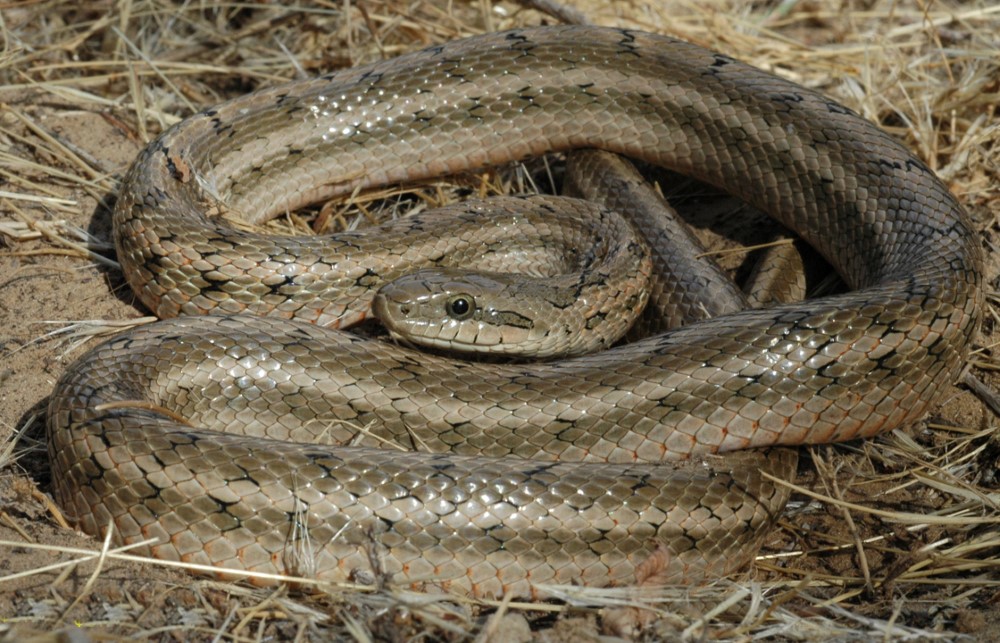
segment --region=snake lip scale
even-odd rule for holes
[[[86,354],[61,377],[49,406],[48,441],[56,499],[83,530],[99,536],[112,524],[119,543],[155,538],[151,555],[232,570],[360,581],[373,578],[482,596],[535,596],[548,582],[605,585],[694,582],[732,572],[750,559],[789,495],[773,478],[794,473],[794,451],[756,447],[824,442],[874,435],[919,420],[956,377],[982,318],[982,251],[961,207],[934,173],[876,126],[820,94],[688,43],[634,31],[579,27],[546,27],[479,36],[320,78],[265,89],[194,115],[164,133],[141,153],[122,183],[112,222],[117,252],[133,291],[163,321],[122,334]],[[439,234],[414,251],[352,233],[318,239],[261,236],[232,229],[217,212],[233,209],[253,221],[355,189],[446,174],[584,146],[606,149],[700,178],[762,209],[815,246],[854,291],[822,299],[717,317],[597,354],[533,365],[465,364],[321,327],[360,313],[352,302],[390,278],[399,256],[438,257]],[[412,453],[373,448],[387,441],[413,448]],[[384,252],[373,265],[368,249]]]

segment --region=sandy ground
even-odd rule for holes
[[[113,182],[166,117],[138,121],[127,100],[95,100],[94,96],[128,96],[128,73],[91,83],[32,86],[7,70],[7,84],[0,87],[0,170],[0,223],[29,223],[16,234],[0,234],[0,434],[4,447],[0,483],[0,636],[11,641],[56,630],[99,636],[168,639],[211,638],[219,632],[238,640],[348,637],[394,640],[430,632],[429,637],[516,641],[532,629],[540,640],[596,640],[602,624],[599,598],[578,609],[560,603],[501,609],[440,601],[423,603],[409,595],[336,592],[305,596],[196,579],[185,572],[116,559],[56,567],[102,544],[61,525],[45,494],[50,492],[43,424],[47,397],[66,366],[97,339],[53,333],[84,320],[130,320],[144,315],[116,268],[96,263],[61,242],[76,228],[90,236],[82,244],[111,259],[108,204],[114,200]],[[965,387],[955,387],[927,421],[872,443],[814,449],[803,458],[799,484],[815,492],[882,510],[955,516],[915,525],[798,494],[764,554],[781,557],[764,559],[736,585],[724,584],[699,601],[682,592],[667,595],[650,638],[688,634],[730,639],[767,632],[786,638],[896,637],[971,634],[982,640],[996,639],[1000,500],[994,414]],[[989,252],[988,283],[992,286],[998,271],[993,245],[997,214],[995,153],[953,174],[951,181],[979,227]],[[199,106],[270,80],[267,73],[240,75],[228,58],[207,86],[186,81],[195,74],[178,76],[184,99]],[[842,40],[851,20],[829,18],[826,31],[803,19],[782,30],[783,38]],[[330,48],[304,65],[307,71],[350,62]],[[976,376],[995,387],[990,351],[975,354]],[[173,114],[187,114],[181,102],[151,91],[146,97]],[[908,5],[887,19],[900,30],[919,23]],[[666,24],[664,16],[641,7],[632,18],[651,27]],[[11,34],[31,9],[3,10]],[[122,15],[108,8],[109,23],[91,31],[106,38]],[[976,346],[992,347],[996,335],[991,317]],[[384,56],[426,43],[415,37],[408,45],[383,45]],[[268,19],[273,26],[296,20],[275,10]],[[733,603],[700,623],[699,617],[729,599]],[[367,60],[380,55],[366,40],[360,47]],[[392,3],[368,7],[398,18]],[[623,19],[606,10],[597,16],[609,24]],[[729,53],[744,55],[736,38],[727,44]],[[889,118],[893,131],[905,135],[905,123]],[[981,91],[998,98],[996,78]],[[93,56],[115,58],[98,42]],[[540,22],[538,13],[521,15],[521,22]],[[353,12],[353,19],[363,24],[366,12]],[[422,6],[424,21],[438,15]],[[50,62],[36,57],[25,68]],[[781,42],[768,33],[763,42]],[[960,32],[962,22],[947,25]]]

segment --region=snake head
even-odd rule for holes
[[[386,327],[394,338],[412,344],[466,354],[484,354],[531,358],[544,358],[576,354],[584,351],[575,347],[576,330],[585,320],[552,313],[553,303],[566,298],[557,286],[548,285],[541,279],[498,273],[481,273],[449,268],[435,268],[416,271],[383,285],[375,296],[372,307],[374,316]]]

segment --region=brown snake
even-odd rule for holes
[[[480,36],[375,64],[258,92],[193,116],[163,134],[142,153],[124,180],[113,218],[118,254],[138,298],[160,316],[210,311],[268,313],[271,317],[180,317],[133,330],[91,351],[63,376],[49,404],[49,448],[57,500],[87,533],[103,534],[112,520],[118,541],[159,540],[147,549],[156,556],[243,570],[442,587],[483,596],[531,595],[544,583],[618,584],[689,581],[730,572],[749,560],[788,493],[760,471],[790,475],[795,457],[781,448],[715,456],[705,454],[779,444],[818,443],[873,435],[920,419],[956,377],[980,320],[982,258],[976,237],[959,204],[928,168],[878,128],[825,97],[716,53],[654,34],[580,27],[551,27]],[[455,173],[550,151],[599,147],[698,177],[754,204],[802,236],[827,258],[854,291],[809,302],[725,315],[593,355],[535,365],[466,364],[272,315],[326,322],[347,310],[344,303],[325,304],[329,266],[347,267],[347,285],[365,290],[385,279],[379,268],[357,263],[348,241],[262,237],[232,230],[213,213],[230,208],[255,221],[358,188]],[[384,440],[412,447],[412,452],[375,449]],[[660,461],[700,456],[674,467]]]

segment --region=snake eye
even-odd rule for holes
[[[459,321],[467,319],[473,314],[473,306],[472,297],[463,294],[453,296],[447,300],[445,307],[448,315]]]

